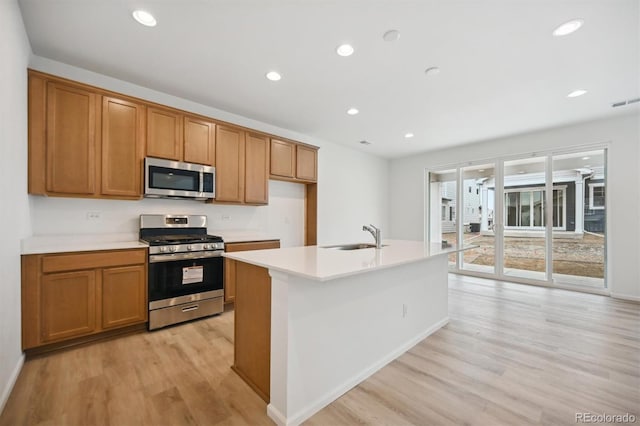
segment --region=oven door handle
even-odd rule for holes
[[[164,254],[156,255],[149,255],[149,263],[155,263],[176,261],[183,260],[193,260],[210,258],[221,257],[223,252],[224,251],[213,251],[209,252],[187,253]]]

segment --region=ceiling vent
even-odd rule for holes
[[[638,103],[640,102],[640,98],[635,98],[633,99],[632,99],[616,102],[612,104],[612,107],[617,107],[634,104],[634,103]]]

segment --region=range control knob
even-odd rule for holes
[[[164,253],[168,251],[168,248],[165,246],[161,246],[163,247],[159,247],[161,248],[159,249],[161,253]]]
[[[187,245],[187,250],[189,251],[193,250],[193,246],[189,245]]]
[[[176,246],[170,246],[169,250],[172,252],[176,252],[177,248]]]
[[[208,244],[204,244],[203,247],[204,250],[207,250],[211,248],[212,247]]]

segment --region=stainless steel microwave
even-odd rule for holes
[[[189,198],[198,200],[202,200],[215,198],[215,167],[148,157],[145,160],[145,189],[144,193],[145,197],[168,198]]]

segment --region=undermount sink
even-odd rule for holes
[[[351,244],[339,245],[327,246],[321,248],[339,250],[355,250],[371,248],[376,248],[376,244],[364,243],[361,243],[357,244]],[[386,247],[388,245],[383,244],[382,247]]]

